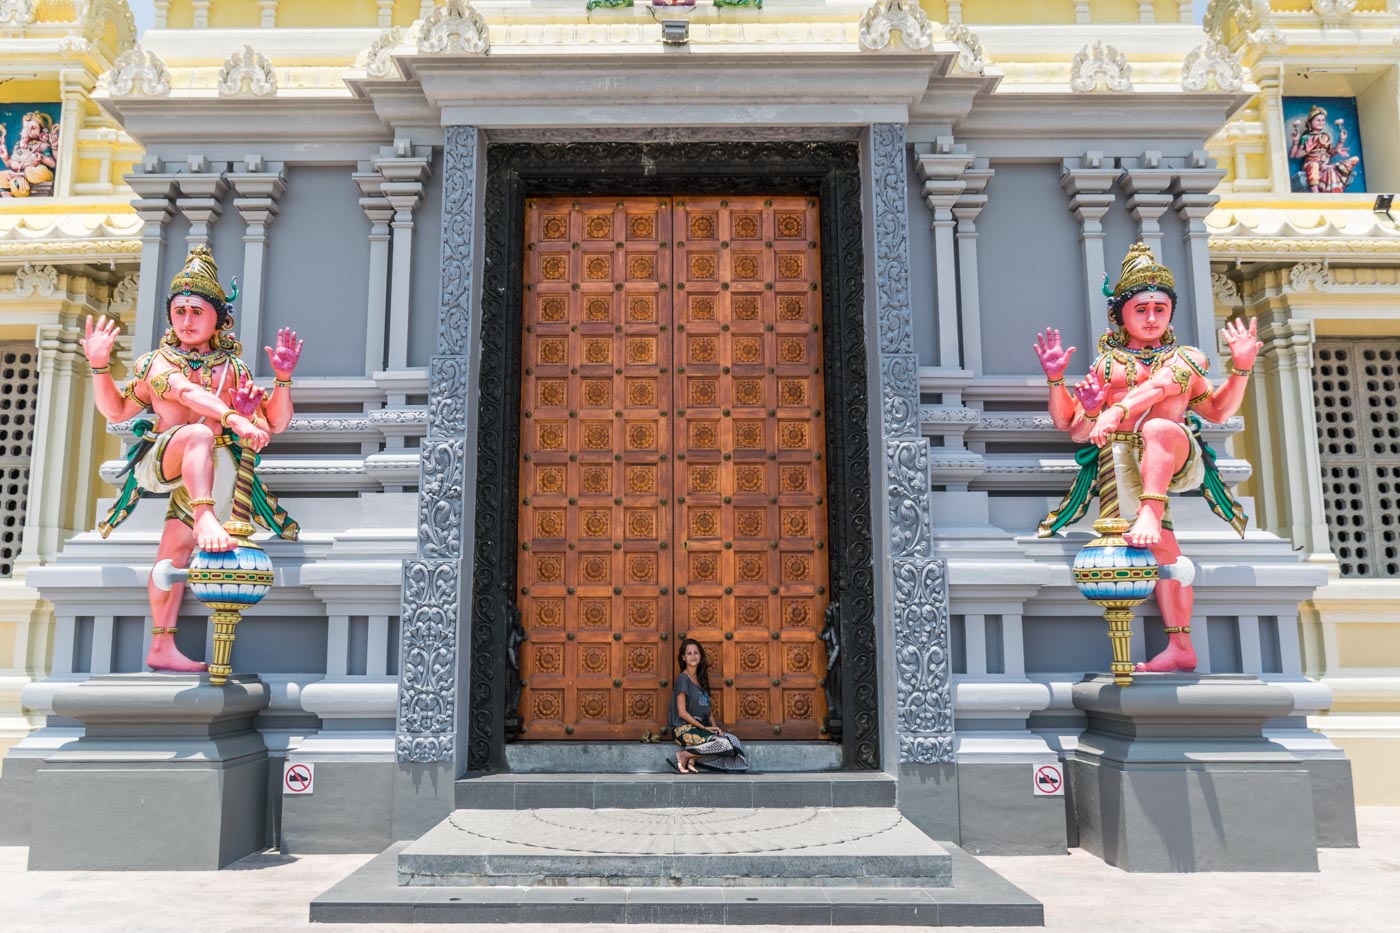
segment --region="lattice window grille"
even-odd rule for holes
[[[1339,560],[1343,576],[1400,577],[1400,338],[1325,339],[1316,343],[1313,377],[1323,485],[1332,550]]]
[[[37,350],[29,346],[0,344],[0,578],[9,577],[22,543],[37,402],[38,376]]]

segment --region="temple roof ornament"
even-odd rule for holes
[[[114,52],[119,56],[137,44],[137,30],[133,14],[127,4],[118,0],[87,0],[81,13],[82,35],[93,47],[103,42],[109,28],[115,31],[115,43]]]
[[[933,25],[916,0],[876,0],[860,18],[858,38],[859,47],[865,51],[880,51],[890,46],[895,32],[899,32],[904,48],[913,51],[930,50],[935,40]]]
[[[469,0],[445,0],[436,5],[422,21],[418,42],[418,52],[426,54],[487,54],[490,48],[489,30],[484,19]]]
[[[414,44],[416,37],[416,27],[405,28],[396,26],[386,30],[366,49],[357,56],[355,65],[364,69],[369,77],[379,79],[396,79],[402,77],[392,58],[393,51],[402,46]]]
[[[1070,85],[1074,92],[1094,92],[1102,86],[1107,90],[1114,92],[1128,92],[1133,90],[1131,78],[1132,68],[1124,53],[1101,41],[1097,41],[1078,50],[1072,61]]]
[[[1356,10],[1358,0],[1311,0],[1311,5],[1314,12],[1321,19],[1324,26],[1331,27],[1343,25]]]
[[[134,45],[119,56],[106,76],[109,92],[114,97],[143,97],[156,98],[170,96],[172,77],[162,60],[153,52],[144,50],[138,45]]]
[[[945,39],[958,47],[959,53],[956,63],[958,69],[965,72],[981,73],[987,63],[987,59],[977,35],[964,25],[957,23],[945,27],[944,32]]]
[[[246,43],[241,51],[236,52],[226,61],[220,70],[217,85],[220,96],[229,97],[249,96],[254,97],[273,97],[277,91],[276,75],[269,60]]]
[[[1189,92],[1203,92],[1213,83],[1218,90],[1224,92],[1236,92],[1241,91],[1248,76],[1246,71],[1225,45],[1213,39],[1191,50],[1184,59],[1181,83],[1182,89]]]
[[[20,297],[30,297],[36,295],[43,297],[51,297],[57,293],[59,285],[58,270],[53,266],[45,264],[34,266],[26,262],[15,274],[15,294]]]
[[[0,26],[15,27],[28,25],[34,22],[37,4],[35,0],[0,0]]]

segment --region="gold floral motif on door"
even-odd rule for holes
[[[823,733],[826,656],[820,634],[828,601],[819,246],[815,200],[797,196],[676,198],[540,198],[527,201],[519,524],[519,605],[527,638],[521,647],[523,739],[632,739],[665,729],[679,643],[687,636],[702,642],[710,661],[712,689],[722,722],[743,738],[819,739]]]

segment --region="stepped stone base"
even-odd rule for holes
[[[951,883],[951,863],[946,851],[891,808],[692,808],[489,810],[459,811],[402,851],[397,864],[401,886],[524,885],[569,886],[821,886],[945,887]]]
[[[536,808],[616,808],[625,809],[667,807],[894,807],[896,799],[896,781],[886,774],[866,772],[835,772],[814,774],[755,774],[733,775],[706,774],[696,780],[680,779],[674,774],[483,774],[461,779],[455,783],[455,802],[458,809],[526,810]]]
[[[398,885],[398,855],[411,844],[399,842],[311,902],[310,921],[333,923],[671,923],[723,925],[813,925],[986,926],[990,927],[1041,926],[1044,922],[1043,905],[958,848],[941,842],[950,862],[953,883],[946,887],[713,887],[526,886],[431,887]]]
[[[506,744],[505,756],[508,769],[514,773],[578,773],[601,774],[644,773],[671,774],[664,759],[675,754],[676,746],[668,740],[653,744],[630,742],[563,742],[517,741]],[[835,742],[747,741],[743,744],[753,771],[799,773],[834,771],[841,767],[841,745]]]

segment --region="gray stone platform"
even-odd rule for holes
[[[951,883],[951,863],[946,851],[891,808],[675,808],[645,809],[460,810],[402,851],[398,861],[399,884],[413,886],[513,885],[580,886],[820,886],[944,887]]]
[[[879,772],[824,772],[807,774],[753,774],[733,775],[707,774],[684,778],[674,774],[480,774],[456,781],[455,804],[458,809],[604,808],[701,807],[894,807],[897,783],[893,777]]]
[[[223,687],[210,684],[208,674],[143,673],[96,676],[61,688],[52,698],[54,712],[82,723],[85,733],[47,757],[35,771],[30,868],[49,870],[206,870],[219,868],[264,846],[269,764],[265,743],[253,725],[257,714],[269,705],[270,691],[255,675],[233,675]]]
[[[1073,703],[1086,713],[1088,727],[1067,759],[1068,778],[1083,848],[1126,871],[1166,872],[1229,871],[1316,871],[1318,841],[1310,775],[1302,760],[1262,735],[1266,722],[1293,712],[1293,696],[1285,689],[1249,675],[1137,674],[1129,688],[1115,686],[1110,675],[1092,675],[1073,687]]]
[[[1044,909],[1039,902],[954,845],[941,843],[950,861],[953,883],[946,887],[732,887],[432,887],[400,886],[397,882],[398,856],[410,844],[398,843],[312,901],[309,918],[312,922],[343,923],[701,923],[715,925],[863,925],[1016,927],[1044,925]]]

